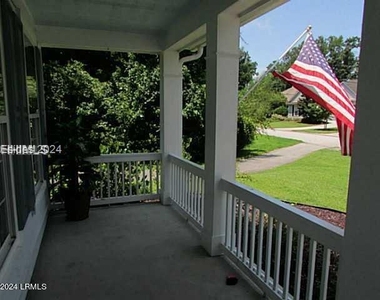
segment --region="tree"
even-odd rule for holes
[[[283,109],[287,110],[286,103],[286,97],[280,92],[277,89],[273,88],[273,83],[276,82],[282,82],[278,80],[274,81],[272,76],[266,76],[260,83],[256,88],[256,89],[251,92],[246,99],[254,98],[261,101],[266,103],[266,111],[267,117],[270,117],[273,112],[277,109]],[[248,86],[247,88],[241,96],[244,96],[249,88]]]
[[[82,63],[75,61],[69,61],[66,65],[62,66],[54,63],[45,66],[45,83],[46,87],[45,91],[47,115],[47,128],[50,145],[60,145],[62,149],[62,156],[64,156],[67,148],[73,146],[71,142],[80,143],[85,141],[85,139],[91,139],[96,144],[92,148],[99,148],[101,137],[101,130],[98,126],[101,115],[101,111],[103,95],[107,93],[107,85],[92,77],[85,71]],[[77,125],[78,130],[71,132],[67,132],[67,123],[72,123]]]
[[[268,79],[264,79],[262,86],[261,84],[253,91],[245,97],[243,98],[246,94],[249,87],[247,87],[240,92],[238,112],[238,131],[237,148],[238,152],[243,149],[245,145],[250,144],[259,133],[261,129],[266,128],[269,124],[268,118],[271,114],[274,103],[285,103],[285,97],[280,93],[267,88],[267,83]]]
[[[302,122],[312,124],[316,124],[327,123],[329,117],[330,117],[331,113],[325,109],[323,108],[311,99],[304,96],[302,96],[299,101],[298,105],[299,109],[299,114],[303,117]]]
[[[45,77],[46,100],[48,108],[47,114],[50,119],[48,137],[50,143],[59,139],[70,139],[70,132],[61,132],[58,137],[55,130],[57,125],[54,120],[58,122],[65,122],[65,111],[69,109],[69,103],[64,99],[68,95],[81,98],[84,94],[93,95],[90,85],[97,91],[101,89],[101,94],[96,94],[97,100],[93,103],[84,100],[83,114],[95,109],[100,118],[92,124],[101,140],[100,147],[102,153],[143,152],[153,152],[159,150],[160,127],[160,100],[159,89],[160,79],[159,60],[157,55],[150,55],[126,53],[108,53],[84,51],[62,50],[45,49],[44,55],[45,61],[44,69]],[[206,81],[205,74],[205,55],[201,59],[187,64],[183,68],[183,129],[184,151],[188,158],[198,162],[204,162]],[[242,50],[242,54],[246,55],[244,59],[239,59],[242,66],[240,86],[245,86],[255,73],[257,64],[251,61],[248,54]],[[87,81],[81,92],[79,86],[71,87],[76,82],[83,82],[85,77]],[[241,135],[250,134],[249,131],[238,131],[239,140],[249,140]],[[91,66],[84,63],[68,59],[73,56],[86,62]],[[239,118],[239,124],[247,119]],[[87,134],[82,138],[88,138]]]
[[[98,126],[102,117],[102,105],[103,95],[107,93],[107,85],[92,77],[89,73],[84,70],[84,65],[77,61],[70,61],[63,66],[56,63],[45,65],[45,90],[47,117],[47,131],[49,144],[61,149],[62,150],[49,157],[49,165],[52,166],[49,170],[51,178],[59,179],[58,184],[62,187],[70,187],[72,191],[78,191],[81,182],[86,182],[81,174],[82,181],[78,181],[80,174],[86,173],[92,168],[84,162],[85,156],[99,155],[102,136],[102,128]],[[56,196],[58,186],[52,186],[53,195]]]
[[[267,116],[270,110],[270,102],[275,96],[275,92],[270,91],[263,89],[257,89],[252,93],[247,96],[244,100],[239,100],[238,114],[238,118],[241,118],[243,124],[248,124],[244,126],[247,130],[252,132],[247,136],[251,139],[253,139],[255,133],[261,129],[266,127],[268,123]],[[239,148],[243,147],[244,143],[238,143]],[[245,91],[243,90],[239,95],[244,95]]]
[[[102,144],[102,152],[107,153],[134,152],[154,152],[159,150],[160,122],[160,106],[159,83],[160,78],[159,63],[157,56],[130,53],[124,54],[113,54],[115,67],[115,71],[111,74],[109,82],[110,91],[108,95],[105,99],[105,114],[102,120],[104,128],[107,128],[107,133]]]
[[[239,68],[239,90],[241,90],[248,86],[252,81],[253,77],[254,76],[258,74],[257,71],[257,62],[253,62],[248,52],[243,49],[240,49]]]

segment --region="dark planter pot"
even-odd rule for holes
[[[88,218],[89,216],[90,201],[91,195],[88,191],[74,191],[66,190],[63,195],[64,197],[65,207],[67,215],[67,221],[80,221]]]

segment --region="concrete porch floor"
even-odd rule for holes
[[[162,299],[184,300],[215,299],[263,299],[240,277],[236,286],[226,286],[225,281],[226,275],[235,271],[220,257],[209,257],[200,244],[198,234],[170,207],[166,207],[159,204],[135,204],[91,209],[89,219],[79,222],[65,222],[65,215],[54,215],[49,217],[47,226],[32,279],[33,283],[47,283],[47,291],[29,291],[27,300],[47,300],[56,299],[81,300]]]

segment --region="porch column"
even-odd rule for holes
[[[237,121],[238,83],[239,49],[239,35],[240,23],[237,17],[220,13],[207,23],[207,75],[206,79],[207,89],[206,112],[205,173],[204,227],[202,233],[202,244],[211,256],[222,254],[219,245],[224,241],[225,219],[225,200],[223,200],[223,194],[219,187],[219,182],[222,177],[234,180],[236,168],[236,143]]]
[[[161,71],[160,85],[160,147],[162,155],[161,198],[162,205],[170,205],[169,193],[170,189],[170,170],[168,162],[168,154],[172,154],[182,157],[182,70],[181,65],[179,62],[179,53],[176,51],[163,51],[160,56],[160,73]]]
[[[380,44],[380,1],[365,1],[362,35],[358,91],[355,132],[348,198],[346,227],[339,267],[337,300],[380,299],[380,232],[380,183],[379,179],[380,169],[380,120],[379,116],[380,108],[379,94],[380,64],[379,54]]]

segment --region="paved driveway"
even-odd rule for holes
[[[268,129],[263,132],[268,135],[299,140],[304,142],[290,147],[278,149],[262,155],[240,162],[238,162],[237,167],[238,172],[245,173],[252,173],[259,172],[293,162],[315,151],[327,148],[338,150],[340,149],[338,134],[336,133],[325,135],[297,132],[291,131],[294,129],[286,129],[276,130]]]
[[[305,143],[317,145],[321,146],[325,148],[340,148],[339,142],[338,133],[334,133],[326,135],[322,134],[316,134],[291,131],[292,130],[276,130],[268,129],[264,131],[264,134],[280,137],[294,139],[303,141]]]

